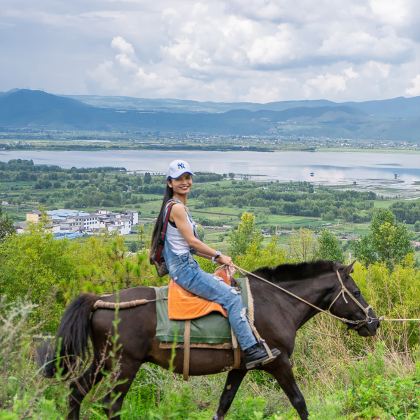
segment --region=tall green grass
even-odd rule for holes
[[[414,347],[409,355],[397,352],[382,338],[366,340],[346,335],[335,322],[327,318],[320,317],[305,328],[299,336],[294,357],[295,374],[307,400],[311,418],[318,419],[415,419],[420,418],[420,376],[419,347]],[[34,326],[27,320],[34,305],[24,303],[9,304],[1,300],[0,347],[0,419],[21,419],[25,418],[58,419],[65,418],[69,383],[58,376],[53,380],[43,378],[35,361],[34,354],[39,326]],[[215,413],[225,379],[225,374],[202,377],[192,377],[185,383],[181,377],[154,365],[145,364],[139,372],[124,403],[121,414],[123,419],[208,419]],[[248,374],[240,388],[227,417],[234,420],[253,419],[294,419],[298,418],[285,396],[271,376],[262,372],[253,371]],[[104,419],[102,399],[113,385],[111,374],[88,395],[82,407],[82,419]]]

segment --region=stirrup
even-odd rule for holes
[[[277,349],[273,349],[271,352],[272,356],[267,355],[266,357],[262,359],[258,359],[247,363],[246,364],[245,366],[247,370],[253,369],[257,367],[265,365],[272,362],[273,361],[279,356],[281,352]]]

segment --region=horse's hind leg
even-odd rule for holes
[[[117,385],[112,390],[104,399],[104,407],[108,418],[117,420],[120,419],[120,413],[123,401],[141,365],[141,361],[130,359],[126,356],[121,361],[121,366],[116,378]]]
[[[237,369],[229,371],[223,391],[219,401],[219,406],[213,420],[223,420],[226,413],[230,407],[232,402],[241,383],[247,372],[247,370],[243,369],[241,370]]]
[[[69,406],[69,410],[68,414],[67,419],[75,420],[79,419],[80,411],[80,407],[83,400],[86,395],[91,389],[94,385],[102,379],[102,375],[98,364],[96,359],[96,357],[90,366],[83,375],[78,378],[73,380],[70,384]]]

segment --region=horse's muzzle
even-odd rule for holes
[[[354,328],[360,336],[364,337],[375,336],[378,328],[379,328],[380,324],[379,319],[375,318],[370,318],[364,322],[360,324],[355,328]]]

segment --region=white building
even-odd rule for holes
[[[71,234],[77,232],[87,234],[99,234],[105,230],[109,232],[117,232],[122,235],[126,235],[131,233],[132,227],[138,224],[138,212],[134,211],[128,211],[124,213],[116,213],[105,210],[99,210],[94,213],[89,213],[77,210],[61,209],[46,212],[52,223],[51,230],[54,234],[58,235]],[[40,211],[35,211],[26,215],[26,222],[38,223],[41,215]]]

